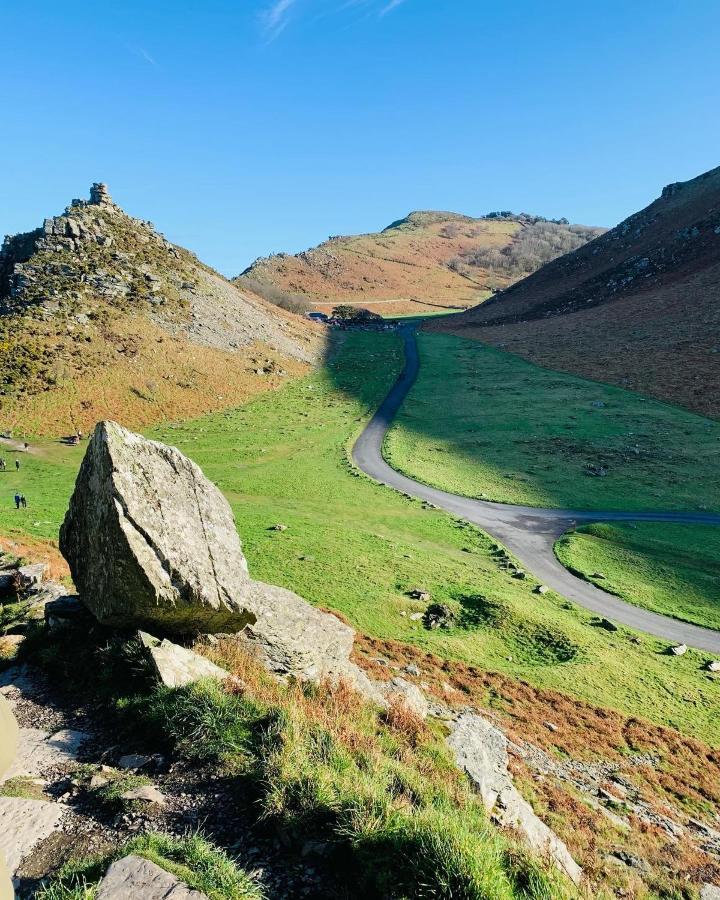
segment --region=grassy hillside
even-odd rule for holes
[[[599,586],[631,602],[657,612],[697,624],[720,629],[720,528],[643,523],[633,524],[593,524],[578,529],[562,537],[556,545],[557,557],[568,567]]]
[[[714,416],[720,416],[720,398],[706,387],[720,379],[718,344],[720,319],[720,167],[687,182],[668,185],[657,200],[590,243],[543,266],[533,274],[499,294],[481,308],[431,327],[491,343],[548,367],[610,382]]]
[[[720,447],[720,425],[711,420],[621,389],[543,369],[484,345],[450,335],[420,333],[418,337],[421,357],[420,374],[386,440],[385,453],[394,466],[412,476],[443,489],[477,498],[529,505],[597,509],[711,509],[720,507],[720,473],[717,464]]]
[[[338,610],[363,632],[377,638],[405,642],[425,651],[522,678],[540,687],[571,691],[579,698],[671,724],[718,743],[720,734],[713,710],[720,684],[701,677],[702,654],[691,652],[678,661],[661,654],[663,643],[642,635],[634,644],[625,628],[613,635],[591,627],[592,616],[553,594],[533,595],[533,578],[521,583],[502,568],[492,550],[493,542],[475,528],[401,496],[352,472],[345,449],[401,367],[400,344],[394,335],[350,334],[326,371],[292,383],[240,409],[181,424],[153,429],[150,435],[177,446],[200,464],[231,501],[253,576],[290,587],[316,604]],[[0,511],[0,532],[54,538],[68,501],[79,450],[39,441],[19,472],[0,473],[6,499]],[[407,593],[419,585],[456,611],[458,625],[450,630],[428,631],[409,617],[424,608]],[[15,511],[10,500],[17,487],[28,495],[28,510]],[[290,526],[282,532],[271,529],[278,522]]]
[[[380,232],[354,236],[333,237],[317,247],[292,256],[282,253],[258,260],[236,280],[237,285],[265,283],[290,293],[306,295],[320,311],[330,312],[334,304],[340,302],[360,305],[387,316],[467,308],[485,300],[492,291],[510,284],[559,254],[582,244],[603,230],[548,222],[526,215],[496,214],[479,219],[448,212],[414,212]]]
[[[47,220],[41,229],[6,239],[0,252],[0,430],[58,436],[88,429],[99,418],[111,416],[137,427],[168,418],[187,417],[235,405],[293,375],[305,372],[321,350],[321,338],[309,323],[231,285],[187,251],[170,243],[148,223],[129,216],[110,200],[103,186],[95,185],[92,201],[74,201],[64,214]]]
[[[376,484],[351,469],[346,448],[396,376],[402,363],[399,342],[394,334],[347,333],[325,370],[294,382],[239,409],[153,429],[151,435],[179,446],[217,482],[232,504],[253,576],[292,588],[316,604],[334,610],[359,629],[355,658],[377,678],[387,678],[390,666],[416,665],[424,691],[457,709],[475,705],[501,724],[518,747],[529,741],[570,772],[594,772],[604,785],[610,772],[632,786],[651,819],[623,827],[568,780],[539,775],[522,758],[513,758],[513,771],[524,795],[562,838],[596,885],[632,896],[681,896],[687,873],[694,883],[714,872],[711,861],[690,842],[668,837],[652,816],[711,819],[720,800],[720,756],[707,745],[720,746],[716,712],[720,698],[720,678],[702,670],[706,656],[691,650],[681,659],[666,655],[663,642],[622,628],[613,633],[593,626],[594,617],[554,594],[534,595],[535,579],[516,580],[502,567],[491,540],[477,529]],[[36,441],[19,471],[0,474],[5,500],[0,507],[0,532],[54,537],[67,503],[81,451],[46,441]],[[344,812],[343,800],[364,786],[385,791],[385,768],[376,766],[377,779],[354,782],[354,757],[339,757],[336,769],[305,753],[303,721],[293,716],[286,755],[272,756],[279,789],[268,794],[273,813],[294,821],[282,787],[305,798],[304,810],[317,811],[331,789],[332,810]],[[177,718],[168,703],[159,711],[178,723],[178,742],[200,718],[202,727],[247,728],[239,697],[210,705],[207,694],[178,697]],[[431,632],[411,617],[425,606],[408,595],[420,586],[455,613],[452,627]],[[413,738],[423,759],[423,779],[432,777],[428,764],[446,769],[440,748]],[[616,850],[647,861],[642,874],[614,862]],[[353,741],[366,720],[355,714],[352,728],[335,716],[343,738]],[[16,513],[9,500],[16,484],[27,492],[29,507]],[[414,806],[424,814],[431,784],[418,783]],[[291,691],[282,708],[301,714],[301,697]],[[190,744],[201,751],[217,746],[216,734]],[[146,719],[153,711],[144,698],[136,710]],[[625,804],[611,800],[609,809],[626,816]],[[383,741],[384,727],[372,720],[372,733]],[[677,871],[666,870],[669,851],[677,862]],[[383,824],[387,805],[382,803],[376,823]],[[325,707],[316,702],[311,706],[323,720]],[[356,851],[364,846],[362,834],[352,843]],[[54,657],[64,667],[67,655],[61,652]]]

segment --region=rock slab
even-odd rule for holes
[[[95,900],[164,900],[208,900],[207,895],[189,888],[186,884],[152,862],[142,857],[130,855],[111,864],[97,889]]]
[[[256,618],[243,602],[250,580],[231,509],[219,490],[205,477],[199,467],[174,448],[141,437],[110,421],[97,424],[88,446],[60,534],[60,548],[68,562],[81,598],[101,623],[114,626],[159,625],[169,633],[237,632]]]
[[[4,856],[9,870],[13,875],[18,869],[22,861],[38,843],[46,838],[56,830],[67,811],[64,807],[56,803],[20,798],[2,796],[0,800],[0,853]]]
[[[514,828],[520,833],[527,844],[540,855],[550,857],[558,868],[576,884],[582,880],[582,870],[572,857],[564,843],[534,812],[532,808],[514,786],[508,768],[507,738],[498,728],[474,713],[465,713],[458,718],[448,739],[448,743],[454,754],[458,766],[463,769],[476,787],[486,808],[501,825]]]
[[[161,641],[144,632],[139,632],[139,638],[152,664],[158,679],[165,686],[171,688],[182,687],[203,678],[210,678],[221,681],[229,677],[229,673],[198,653],[165,639]]]

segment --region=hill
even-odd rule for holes
[[[583,244],[602,230],[570,225],[564,220],[550,222],[540,217],[504,212],[476,218],[449,212],[417,211],[393,223],[379,233],[333,237],[317,247],[294,255],[281,253],[257,260],[234,281],[262,291],[264,285],[311,299],[316,309],[328,313],[336,302],[356,304],[384,314],[428,313],[467,308],[485,300],[493,291],[507,286],[561,253]]]
[[[170,243],[148,222],[132,218],[112,201],[104,184],[94,184],[88,201],[74,200],[62,215],[47,219],[40,229],[6,238],[0,253],[0,427],[30,433],[58,434],[86,430],[100,418],[114,417],[131,426],[204,413],[233,405],[266,388],[280,384],[285,374],[302,373],[319,352],[319,337],[310,324],[231,284],[186,250]]]
[[[666,186],[657,200],[590,243],[551,262],[480,307],[444,323],[434,323],[429,327],[477,338],[523,356],[545,366],[617,384],[712,415],[720,416],[720,399],[708,388],[720,375],[720,167],[689,181]]]

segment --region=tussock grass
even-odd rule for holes
[[[238,642],[224,638],[217,646],[197,648],[236,676],[224,687],[212,681],[201,681],[180,689],[157,689],[120,704],[127,722],[132,719],[135,732],[148,732],[154,741],[163,738],[173,753],[213,766],[227,777],[242,779],[255,799],[260,819],[277,824],[297,847],[312,839],[326,846],[326,858],[353,890],[366,892],[371,897],[503,900],[518,897],[563,897],[567,889],[561,878],[492,828],[480,801],[464,775],[457,769],[445,744],[443,726],[421,721],[411,712],[392,705],[385,713],[370,705],[346,682],[318,685],[279,682],[262,669]]]
[[[146,858],[177,877],[196,890],[203,892],[212,900],[262,900],[262,893],[257,884],[224,853],[198,834],[191,834],[180,838],[160,833],[151,833],[133,839],[119,847],[113,854],[72,861],[63,866],[56,875],[35,895],[37,900],[92,900],[98,884],[111,862],[130,854]]]

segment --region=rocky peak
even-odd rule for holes
[[[90,190],[90,204],[97,205],[112,205],[113,203],[108,191],[107,185],[103,183],[92,183]]]

